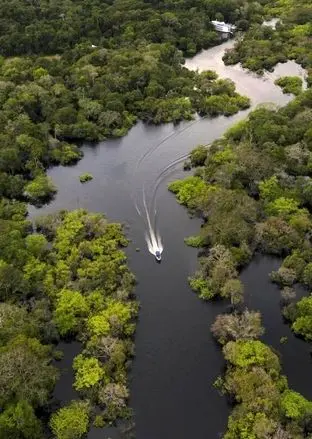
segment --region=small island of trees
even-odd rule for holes
[[[85,183],[92,180],[93,179],[93,175],[90,173],[87,172],[82,174],[79,177],[79,179],[81,183]]]

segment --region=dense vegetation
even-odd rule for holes
[[[1,142],[0,159],[0,195],[9,198],[27,199],[34,203],[40,204],[52,197],[56,190],[52,182],[45,176],[44,171],[51,164],[71,164],[80,159],[81,153],[74,143],[85,140],[96,141],[112,136],[123,136],[137,119],[156,123],[191,119],[196,111],[203,115],[233,114],[249,106],[249,99],[236,94],[234,84],[229,80],[220,79],[212,72],[197,73],[191,72],[182,66],[183,56],[174,46],[166,43],[144,45],[122,49],[95,49],[88,45],[79,46],[62,56],[10,58],[0,60],[0,138]]]
[[[44,172],[52,164],[70,165],[82,158],[78,145],[82,141],[98,141],[108,137],[125,135],[138,119],[154,123],[191,119],[195,113],[212,116],[233,114],[249,106],[249,99],[238,95],[232,82],[218,77],[212,72],[191,72],[183,67],[183,57],[220,42],[210,22],[214,18],[235,23],[239,29],[246,30],[254,23],[261,23],[264,14],[276,7],[267,1],[225,0],[170,2],[143,2],[139,0],[60,0],[46,1],[3,0],[0,7],[0,315],[0,430],[2,439],[41,439],[51,433],[58,439],[79,439],[87,432],[91,423],[101,426],[129,416],[127,378],[128,361],[133,354],[132,338],[137,308],[132,292],[134,282],[121,247],[127,244],[120,225],[108,223],[104,216],[80,210],[65,212],[39,219],[35,225],[26,220],[26,201],[39,205],[53,197],[57,188]],[[307,93],[281,112],[259,110],[246,122],[233,129],[208,152],[201,146],[191,156],[192,166],[200,166],[197,176],[172,186],[181,203],[203,211],[208,220],[201,236],[188,239],[192,245],[213,247],[202,261],[202,269],[190,282],[204,299],[220,295],[230,298],[234,306],[242,300],[243,289],[238,277],[239,268],[259,249],[293,257],[299,250],[303,265],[293,279],[308,283],[310,258],[307,232],[310,227],[309,200],[311,160],[311,96]],[[273,363],[270,370],[256,359],[255,364],[268,374],[281,401],[288,394],[287,385],[281,378],[274,354],[253,339],[263,333],[258,315],[246,314],[234,317],[247,326],[245,334],[237,333],[239,324],[223,320],[223,333],[216,324],[214,329],[225,350],[229,368],[251,366],[234,362],[239,349],[258,352]],[[60,339],[79,339],[83,344],[83,350],[74,360],[74,386],[81,398],[55,410],[52,392],[59,374],[54,362],[61,357],[55,347]],[[286,303],[285,313],[293,322],[294,330],[309,339],[310,303],[292,304]],[[285,418],[296,418],[290,428],[305,428],[310,405],[292,393],[288,408],[283,409]],[[307,21],[287,30],[288,45],[279,54],[291,49],[290,31],[303,49],[295,58],[307,66],[311,64],[305,53],[309,43]],[[287,422],[279,419],[275,413],[263,408],[273,432],[282,432]],[[281,284],[295,268],[286,265],[275,277]],[[273,66],[279,57],[265,65],[258,62],[256,69]],[[296,405],[304,415],[303,419],[291,411]],[[284,289],[284,296],[291,296],[289,280]],[[240,412],[253,422],[254,411],[248,414]],[[240,392],[227,390],[236,396]],[[249,30],[262,29],[255,25]]]
[[[74,360],[75,379],[74,386],[81,396],[81,400],[62,408],[52,416],[50,425],[57,439],[80,438],[92,420],[99,426],[121,417],[129,416],[126,402],[128,397],[127,380],[127,362],[133,353],[131,337],[135,328],[134,323],[138,307],[131,294],[135,278],[127,269],[125,253],[119,248],[127,244],[120,225],[109,223],[101,214],[88,214],[84,209],[38,218],[34,234],[30,223],[25,220],[25,205],[2,201],[0,213],[1,236],[0,285],[0,368],[1,411],[0,416],[1,439],[31,439],[43,437],[42,425],[37,415],[44,412],[47,417],[52,409],[51,392],[58,376],[57,370],[52,364],[53,357],[59,357],[54,347],[60,338],[72,339],[77,338],[83,342],[84,350]],[[98,406],[96,419],[92,409]]]
[[[256,251],[278,255],[286,257],[279,271],[274,276],[274,280],[284,286],[290,287],[296,282],[302,282],[312,287],[310,237],[309,232],[311,228],[312,152],[311,128],[312,114],[312,92],[309,90],[302,94],[284,108],[277,110],[261,107],[251,113],[248,119],[239,123],[228,131],[223,138],[214,142],[208,149],[202,146],[195,149],[190,157],[191,162],[196,168],[196,175],[173,183],[168,187],[176,194],[178,201],[193,209],[198,209],[203,215],[205,222],[198,237],[190,240],[193,245],[208,247],[210,251],[200,259],[201,268],[191,281],[191,286],[205,298],[211,298],[219,295],[229,297],[235,302],[242,298],[242,287],[238,278],[239,268],[247,263]]]
[[[266,0],[259,2],[244,0],[212,0],[208,2],[201,0],[176,2],[169,0],[162,2],[135,0],[102,1],[98,0],[62,0],[26,2],[22,0],[3,0],[1,4],[0,35],[0,54],[7,56],[27,54],[51,54],[68,52],[78,43],[86,43],[113,49],[123,47],[136,46],[141,42],[160,43],[169,42],[189,55],[193,55],[202,48],[206,48],[216,43],[217,37],[210,22],[214,18],[226,20],[246,28],[251,20],[256,21],[261,21],[262,7]]]
[[[66,212],[40,219],[35,226],[26,220],[26,201],[40,206],[52,198],[57,188],[44,171],[52,164],[70,165],[80,159],[82,155],[77,145],[83,141],[97,141],[108,137],[124,135],[137,120],[156,123],[191,119],[196,112],[208,116],[230,115],[249,106],[249,99],[238,95],[231,81],[220,79],[212,72],[198,73],[183,68],[183,55],[193,55],[199,50],[218,43],[219,39],[210,22],[212,18],[226,19],[240,25],[255,19],[261,20],[262,5],[247,0],[205,1],[157,4],[136,0],[104,1],[94,0],[13,1],[3,0],[0,9],[0,252],[0,430],[2,439],[42,439],[47,433],[47,421],[56,439],[79,439],[88,431],[90,423],[101,426],[129,416],[126,366],[133,352],[131,340],[137,308],[132,296],[133,276],[129,273],[121,246],[127,244],[119,224],[108,224],[104,217],[82,211]],[[51,396],[58,376],[55,360],[61,358],[55,347],[61,339],[79,339],[83,344],[83,351],[74,360],[75,388],[82,397],[50,415],[55,406]],[[83,175],[81,181],[90,180],[90,175]]]
[[[1,133],[0,170],[0,195],[9,198],[26,199],[41,205],[52,197],[56,189],[43,172],[51,164],[72,164],[82,156],[75,143],[87,140],[98,141],[107,137],[124,135],[138,119],[155,123],[192,119],[196,111],[202,115],[216,116],[220,114],[231,115],[249,106],[249,99],[236,94],[234,84],[230,81],[217,78],[213,72],[201,73],[191,72],[183,67],[183,55],[193,55],[199,50],[219,43],[219,38],[210,21],[215,18],[228,20],[244,30],[253,22],[262,22],[266,1],[256,2],[245,0],[210,1],[150,3],[139,0],[122,0],[105,2],[97,0],[62,0],[31,2],[20,0],[1,2],[0,33],[0,129]]]
[[[276,29],[255,23],[249,29],[244,37],[238,40],[234,49],[227,52],[224,57],[224,62],[231,65],[241,61],[243,66],[258,73],[262,73],[264,69],[271,70],[279,62],[284,62],[288,59],[294,59],[305,68],[312,69],[312,48],[311,44],[312,24],[312,6],[310,2],[305,0],[275,0],[264,5],[264,13],[268,18],[277,17],[279,21],[276,25]]]
[[[274,351],[256,338],[263,332],[259,313],[244,311],[241,315],[235,314],[218,316],[212,328],[213,332],[223,346],[223,352],[227,365],[224,378],[219,378],[216,383],[220,390],[228,395],[234,405],[233,411],[229,419],[228,426],[224,439],[286,439],[308,437],[311,432],[312,403],[296,392],[288,388],[287,379],[281,373],[280,360]]]
[[[312,288],[312,248],[311,244],[312,210],[311,198],[312,190],[312,89],[302,93],[284,108],[276,109],[260,107],[251,113],[248,118],[229,129],[224,136],[208,147],[201,145],[194,149],[190,156],[190,163],[195,169],[195,175],[182,180],[172,182],[168,187],[176,196],[178,201],[193,211],[199,211],[204,219],[199,235],[187,238],[185,243],[197,247],[201,247],[200,268],[189,280],[192,288],[204,300],[222,297],[231,300],[233,313],[218,316],[212,328],[213,334],[224,347],[223,352],[228,365],[225,376],[216,382],[235,405],[224,438],[229,439],[239,438],[258,439],[270,438],[289,439],[311,437],[312,402],[288,388],[286,378],[280,375],[280,366],[278,358],[272,350],[256,339],[263,334],[259,313],[247,310],[243,312],[235,311],[244,300],[243,285],[239,278],[239,270],[249,262],[256,252],[280,256],[283,261],[278,271],[271,273],[272,280],[280,285],[284,316],[290,321],[294,332],[308,340],[312,340],[312,296],[304,297],[296,303],[294,285],[298,282]]]
[[[300,94],[302,91],[302,86],[303,82],[301,78],[296,76],[284,76],[286,77],[281,77],[275,81],[275,84],[281,87],[284,93],[292,94],[296,96]]]

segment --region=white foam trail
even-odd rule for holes
[[[135,208],[139,216],[143,216],[141,214],[141,212],[136,201],[135,202]]]
[[[189,129],[194,125],[200,122],[205,117],[197,119],[191,122],[186,126],[179,130],[174,130],[171,132],[166,136],[157,144],[149,150],[146,151],[138,161],[136,165],[135,172],[137,172],[139,168],[143,161],[153,154],[156,150],[168,140],[176,137],[183,133],[185,131]]]
[[[145,191],[144,185],[143,187],[143,202],[147,220],[148,226],[148,230],[145,234],[145,237],[148,249],[151,254],[155,255],[158,250],[161,254],[163,251],[163,246],[160,235],[157,232],[152,226],[149,213],[146,202]]]
[[[163,178],[165,173],[173,167],[189,156],[189,154],[185,154],[177,159],[167,166],[165,168],[158,177],[156,181],[156,185],[153,192],[151,208],[154,210],[155,226],[153,227],[151,223],[150,216],[146,201],[144,185],[143,188],[143,199],[144,209],[146,214],[147,226],[148,231],[145,233],[145,237],[148,249],[151,254],[155,255],[157,249],[161,254],[163,251],[163,246],[160,234],[158,232],[156,226],[156,217],[157,213],[156,204],[156,193],[159,186]],[[146,151],[143,155],[138,161],[136,165],[136,173],[143,161],[149,157],[162,145],[171,138],[179,136],[180,134],[189,129],[195,124],[199,123],[202,119],[198,119],[189,124],[180,130],[171,132],[150,150]],[[144,218],[136,200],[134,200],[135,208],[138,214],[146,222]]]
[[[156,201],[157,191],[164,178],[166,178],[169,171],[189,157],[189,153],[188,153],[181,156],[175,160],[165,167],[157,177],[153,192],[151,205],[155,212],[155,218],[156,216],[156,210],[157,212],[156,205]]]

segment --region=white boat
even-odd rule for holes
[[[236,27],[237,26],[228,23],[222,22],[215,20],[211,21],[216,31],[218,31],[224,33],[232,34],[235,31]]]
[[[160,262],[161,260],[161,252],[158,250],[156,250],[155,255],[156,261]]]

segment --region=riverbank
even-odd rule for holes
[[[215,119],[198,119],[194,122],[183,122],[175,126],[171,124],[156,126],[139,123],[123,138],[108,141],[95,145],[83,145],[84,158],[74,167],[54,167],[47,172],[57,184],[59,190],[53,202],[42,209],[29,208],[31,217],[65,208],[71,209],[79,207],[107,213],[110,219],[126,223],[127,231],[132,242],[127,251],[130,267],[139,280],[136,290],[141,306],[136,335],[136,354],[131,373],[131,396],[130,403],[135,412],[137,439],[168,439],[176,436],[186,439],[192,436],[218,438],[225,431],[229,408],[226,402],[213,387],[213,382],[223,369],[223,359],[220,351],[210,334],[210,326],[217,315],[225,310],[226,304],[207,304],[200,302],[187,285],[186,279],[195,269],[197,261],[196,250],[186,247],[183,241],[185,236],[193,235],[199,227],[199,221],[190,219],[182,207],[177,205],[166,187],[169,181],[185,176],[181,168],[182,164],[173,167],[170,174],[163,172],[170,164],[189,152],[197,144],[207,144],[220,137],[228,127],[247,116],[248,110],[228,118],[222,116]],[[266,79],[252,75],[237,66],[224,67],[221,61],[224,51],[232,41],[199,54],[199,60],[203,58],[222,77],[229,77],[250,96],[253,107],[260,103],[272,102],[277,105],[285,105],[292,97],[283,94],[270,78]],[[142,208],[142,189],[144,181],[148,203],[156,195],[157,222],[164,244],[163,262],[158,266],[147,250],[144,237],[145,223],[135,210],[135,200]],[[111,433],[93,428],[89,437],[95,439],[109,437]],[[91,172],[94,178],[84,186],[79,183],[79,175],[84,172]],[[276,308],[276,316],[280,319],[280,311]],[[192,61],[194,69],[197,62],[196,57]],[[137,246],[142,251],[136,252]],[[155,195],[155,184],[158,188]]]

